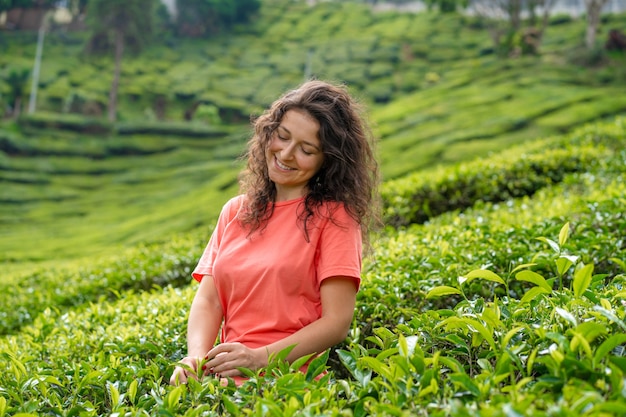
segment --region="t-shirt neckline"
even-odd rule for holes
[[[298,198],[282,201],[278,202],[274,202],[274,207],[278,207],[290,205],[297,203],[298,203],[304,200],[304,196]]]

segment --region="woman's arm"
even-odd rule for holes
[[[225,377],[241,375],[237,368],[241,367],[255,370],[267,366],[269,355],[277,353],[286,348],[295,345],[286,359],[291,362],[298,358],[309,354],[320,353],[346,339],[353,318],[357,290],[355,280],[349,277],[338,276],[328,278],[322,281],[320,292],[322,308],[322,314],[320,318],[291,335],[274,343],[261,348],[251,349],[240,343],[226,343],[220,344],[210,350],[207,356],[209,360],[208,366],[212,368],[215,373]]]
[[[188,319],[187,334],[187,344],[188,350],[187,355],[181,362],[189,366],[197,372],[198,362],[203,359],[207,353],[214,345],[223,317],[223,312],[214,282],[213,277],[209,275],[205,275],[201,281],[199,287],[192,303]],[[170,379],[171,384],[185,383],[192,374],[179,366],[175,370]]]

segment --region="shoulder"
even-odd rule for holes
[[[242,206],[245,199],[245,195],[238,195],[233,197],[227,201],[224,205],[222,209],[222,216],[226,216],[229,219],[234,219],[237,215]]]
[[[322,218],[326,218],[339,225],[350,225],[358,223],[350,214],[346,206],[343,202],[331,201],[325,201],[319,208],[319,213]]]

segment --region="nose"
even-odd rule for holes
[[[282,149],[280,153],[281,157],[281,159],[285,160],[289,160],[290,159],[294,156],[295,150],[295,145],[292,141]]]

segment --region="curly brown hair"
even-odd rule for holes
[[[247,152],[244,156],[247,160],[247,167],[240,176],[240,186],[246,197],[245,209],[238,218],[252,232],[262,229],[273,212],[277,189],[269,177],[265,152],[273,134],[287,111],[297,109],[305,111],[319,123],[319,135],[323,156],[322,168],[308,181],[303,211],[300,219],[303,223],[305,235],[308,240],[307,221],[315,212],[322,214],[318,209],[325,202],[339,202],[343,204],[348,214],[360,224],[365,249],[369,249],[369,233],[373,227],[379,225],[379,202],[378,193],[379,171],[374,152],[374,138],[364,117],[363,107],[351,97],[346,86],[317,80],[311,80],[288,92],[278,99],[261,115],[253,121],[254,133],[248,144]]]

